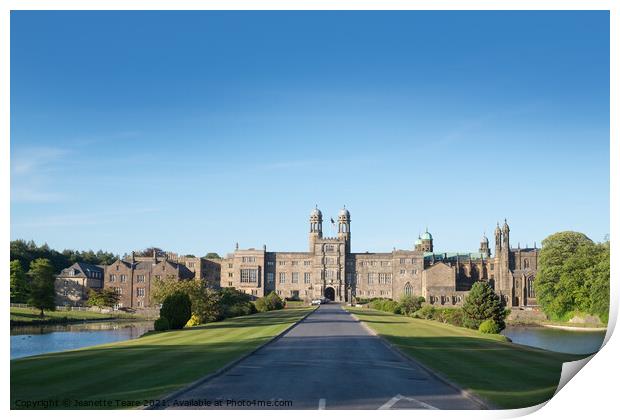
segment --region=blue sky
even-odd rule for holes
[[[11,12],[11,237],[46,242],[54,248],[105,249],[121,254],[153,245],[181,253],[231,252],[238,241],[241,247],[267,247],[271,250],[306,250],[309,212],[317,203],[328,220],[345,204],[352,214],[352,250],[360,252],[410,248],[427,225],[439,251],[476,250],[484,230],[490,238],[496,221],[509,218],[512,244],[530,245],[559,230],[578,230],[599,241],[609,232],[609,13],[603,12],[37,12]],[[324,233],[334,234],[328,222]]]

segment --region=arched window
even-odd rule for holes
[[[404,292],[405,296],[412,296],[413,294],[413,288],[409,282],[407,282],[404,287]]]
[[[534,277],[529,277],[527,280],[527,294],[528,298],[535,298],[534,285]]]
[[[525,269],[529,268],[529,260],[525,259],[523,261],[523,266]]]

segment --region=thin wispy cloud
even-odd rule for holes
[[[16,186],[11,189],[11,200],[14,202],[21,202],[42,203],[49,202],[58,201],[64,198],[64,195],[58,193],[52,192],[47,192],[40,189],[32,188],[21,186]]]
[[[129,209],[121,211],[107,212],[77,213],[54,216],[44,217],[31,220],[22,221],[13,223],[13,227],[28,228],[71,227],[87,226],[90,225],[96,226],[104,224],[111,224],[130,217],[158,212],[158,208],[137,208],[135,209]]]
[[[60,148],[48,147],[35,147],[33,148],[26,148],[17,150],[12,153],[11,166],[11,171],[12,175],[17,175],[21,176],[35,174],[50,167],[50,165],[65,157],[69,154],[68,150]]]
[[[42,147],[31,147],[18,149],[12,152],[11,167],[11,202],[25,202],[40,203],[57,201],[62,199],[64,195],[52,189],[50,181],[52,178],[49,174],[58,168],[58,163],[65,161],[70,154],[68,149],[40,146]]]

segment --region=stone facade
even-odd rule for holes
[[[152,284],[155,280],[180,281],[194,278],[195,274],[184,265],[168,259],[168,254],[161,257],[154,253],[152,257],[136,257],[133,253],[130,260],[118,260],[109,265],[104,266],[104,288],[111,288],[117,291],[120,297],[117,308],[133,308],[140,309],[153,306],[150,300]]]
[[[150,297],[152,281],[159,279],[178,281],[194,278],[201,278],[208,288],[232,287],[256,298],[264,296],[274,291],[283,298],[307,300],[325,297],[338,302],[352,302],[357,299],[382,298],[400,299],[404,295],[423,296],[427,302],[437,305],[457,306],[462,304],[467,293],[476,281],[487,281],[511,308],[525,308],[537,306],[533,285],[537,267],[539,248],[510,248],[510,229],[506,221],[495,229],[495,254],[491,255],[488,238],[483,236],[477,252],[438,252],[434,250],[433,238],[428,229],[414,242],[413,249],[371,253],[351,253],[351,214],[345,207],[340,211],[337,220],[337,236],[323,237],[323,215],[317,207],[309,215],[308,252],[267,252],[267,247],[242,249],[237,245],[234,251],[222,259],[197,258],[165,253],[139,257],[134,254],[103,267],[103,287],[115,288],[121,296],[119,306],[139,309],[151,306]],[[62,295],[68,276],[64,272],[63,282],[56,284]]]
[[[509,228],[507,223],[496,231],[496,254],[492,258],[487,237],[483,235],[478,252],[458,253],[439,253],[434,251],[433,238],[428,229],[416,240],[412,250],[398,250],[382,253],[351,253],[351,222],[350,213],[346,208],[340,211],[337,222],[338,233],[336,237],[323,237],[323,218],[320,210],[316,207],[311,213],[309,221],[309,252],[270,252],[264,245],[262,249],[237,249],[221,261],[221,287],[233,287],[258,298],[274,291],[284,298],[296,298],[308,300],[325,296],[337,302],[350,302],[357,298],[384,298],[399,299],[404,295],[422,296],[433,305],[461,305],[467,293],[476,281],[487,281],[510,307],[537,306],[532,283],[536,273],[539,249],[535,248],[510,248],[509,237]]]
[[[103,287],[104,274],[104,270],[103,266],[95,265],[84,263],[76,263],[64,269],[56,276],[55,283],[55,289],[56,293],[55,302],[57,306],[83,306],[87,301],[90,289],[99,290]]]

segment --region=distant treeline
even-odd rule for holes
[[[60,252],[51,248],[45,243],[39,246],[32,240],[28,241],[19,239],[10,242],[10,261],[18,260],[24,271],[28,271],[30,267],[30,263],[35,259],[42,258],[49,260],[56,273],[69,266],[77,262],[83,262],[93,264],[110,264],[119,257],[113,253],[100,250],[96,252],[91,250],[85,251],[81,251],[66,249]]]

